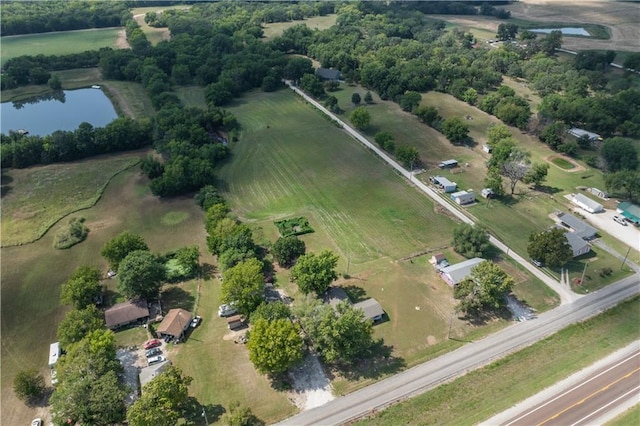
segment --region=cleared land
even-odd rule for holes
[[[62,55],[82,52],[88,50],[95,50],[105,47],[110,47],[117,48],[118,33],[123,29],[119,27],[111,28],[82,30],[23,35],[2,37],[1,40],[1,64],[14,57],[25,55]]]
[[[637,297],[583,323],[570,326],[554,335],[488,366],[405,402],[389,408],[374,417],[363,420],[358,424],[381,425],[414,424],[418,419],[429,424],[476,424],[549,386],[637,339],[638,333],[635,319],[640,315],[640,299]],[[544,374],[530,374],[534,372],[544,372]]]
[[[263,27],[263,31],[265,39],[269,40],[282,34],[286,29],[296,25],[303,24],[312,29],[324,30],[334,25],[338,15],[333,14],[331,15],[310,17],[304,20],[297,21],[283,22],[264,24]]]
[[[165,10],[176,9],[185,10],[190,8],[190,6],[157,6],[155,7],[143,7],[130,9],[132,14],[149,41],[153,46],[157,45],[160,41],[169,40],[171,36],[170,32],[168,28],[158,28],[149,26],[144,20],[146,13],[152,12],[159,13]]]

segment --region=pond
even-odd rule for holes
[[[589,32],[583,28],[579,27],[566,27],[562,28],[542,29],[532,29],[529,31],[540,33],[548,34],[553,31],[560,30],[563,35],[571,35],[590,36]]]
[[[8,102],[0,104],[1,132],[7,134],[11,130],[17,131],[26,130],[30,134],[44,136],[52,133],[57,130],[73,131],[83,122],[87,122],[96,127],[103,127],[118,117],[112,103],[100,89],[89,88],[69,91],[61,91],[13,103]]]

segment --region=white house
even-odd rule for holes
[[[586,196],[578,193],[579,194],[572,194],[571,201],[576,205],[586,211],[590,213],[596,213],[604,211],[603,206],[597,202]]]
[[[476,266],[485,261],[485,259],[479,258],[473,258],[441,269],[440,273],[442,278],[452,287],[458,284],[470,276],[472,269]]]
[[[460,205],[463,205],[475,202],[476,201],[475,194],[476,193],[464,191],[460,191],[452,194],[451,195],[451,199],[455,202]]]
[[[494,191],[490,188],[483,188],[481,192],[482,197],[487,198],[491,198],[495,195]]]

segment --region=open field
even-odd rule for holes
[[[144,20],[146,13],[153,12],[159,13],[164,10],[175,9],[189,9],[190,6],[179,5],[181,6],[166,6],[144,7],[132,8],[131,12],[137,22],[144,33],[148,40],[153,46],[157,45],[160,41],[169,40],[171,35],[168,28],[157,28],[149,26]]]
[[[115,28],[107,28],[32,34],[2,37],[1,40],[1,65],[7,60],[18,56],[27,55],[62,55],[82,52],[88,50],[97,50],[103,47],[117,47],[118,34],[123,28],[117,27]]]
[[[287,29],[295,25],[304,24],[313,30],[313,29],[324,30],[334,25],[338,15],[333,14],[329,15],[311,17],[301,21],[279,22],[275,23],[263,24],[263,31],[265,39],[269,40],[282,34]]]
[[[50,228],[62,218],[71,213],[86,209],[94,205],[99,199],[112,177],[139,162],[140,151],[110,158],[105,156],[102,160],[97,160],[101,166],[96,167],[96,163],[91,161],[72,163],[61,163],[24,169],[12,169],[5,174],[11,180],[7,193],[3,196],[2,247],[25,244],[38,239]]]
[[[640,424],[640,404],[637,405],[611,421],[607,423],[607,426],[635,426]]]
[[[598,316],[579,324],[572,325],[550,337],[479,370],[473,371],[462,377],[419,396],[389,408],[374,417],[361,421],[361,425],[392,425],[422,423],[447,425],[452,424],[476,424],[563,379],[637,339],[638,335],[636,320],[640,314],[640,299],[636,297]],[[544,374],[531,374],[535,372],[544,372]]]

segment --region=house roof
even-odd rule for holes
[[[588,136],[590,140],[597,140],[601,138],[601,136],[600,135],[583,129],[577,128],[572,128],[567,132],[572,135],[579,138],[583,136]]]
[[[567,213],[561,213],[557,215],[557,216],[560,221],[571,228],[572,228],[575,234],[584,239],[588,239],[594,237],[596,234],[597,230],[586,223]]]
[[[324,79],[333,80],[339,80],[341,77],[341,72],[337,70],[319,67],[316,71],[316,75]]]
[[[599,211],[603,209],[603,207],[601,204],[582,194],[578,193],[579,194],[574,194],[573,198],[575,202],[581,203],[585,205],[591,209],[595,211]]]
[[[432,259],[434,259],[437,263],[441,262],[441,261],[446,259],[444,254],[440,253],[439,253],[432,255]]]
[[[166,360],[156,364],[145,367],[140,370],[139,377],[140,384],[141,388],[142,388],[154,378],[159,374],[163,372],[165,368],[171,365],[171,360]]]
[[[473,192],[468,192],[464,190],[463,191],[459,191],[451,194],[451,197],[461,197],[461,196],[473,194]]]
[[[568,242],[571,247],[573,253],[577,253],[581,251],[585,246],[589,246],[589,244],[583,240],[580,236],[577,235],[573,232],[566,232],[565,236]]]
[[[118,325],[125,324],[143,318],[148,317],[149,313],[147,301],[144,299],[137,299],[117,304],[105,311],[105,322],[108,328],[117,327]]]
[[[445,160],[440,163],[442,165],[457,165],[458,163],[458,161],[454,159],[449,159],[451,160]]]
[[[158,334],[170,335],[176,338],[180,337],[184,331],[189,327],[192,320],[192,313],[183,309],[179,308],[177,309],[171,309],[164,318],[156,330]]]
[[[237,322],[242,322],[242,316],[240,315],[233,315],[235,316],[228,317],[227,320],[227,324],[231,324]]]
[[[336,306],[341,302],[345,300],[351,302],[346,292],[342,288],[338,287],[331,286],[325,294],[324,298],[325,302],[332,306]]]
[[[640,207],[629,202],[618,203],[617,210],[621,211],[621,214],[625,217],[631,221],[636,223],[640,223]]]
[[[453,284],[457,284],[467,278],[470,274],[472,269],[479,264],[485,261],[485,259],[479,258],[473,258],[441,269],[441,273],[447,275],[450,279]]]
[[[378,318],[384,314],[384,310],[376,299],[372,298],[359,302],[353,305],[354,308],[357,308],[362,310],[366,319],[372,319]]]
[[[457,186],[457,184],[451,181],[445,177],[439,176],[435,176],[434,179],[436,182],[443,186]]]

